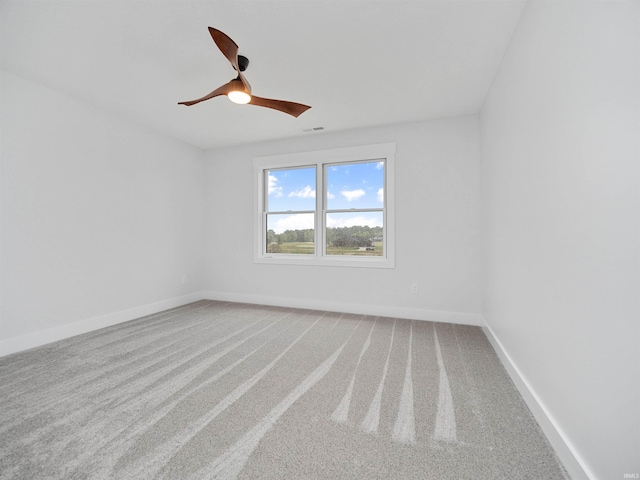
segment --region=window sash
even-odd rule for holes
[[[371,158],[356,161],[340,162],[331,162],[322,164],[323,181],[322,200],[323,206],[322,217],[323,221],[321,234],[322,238],[322,254],[326,256],[345,258],[360,256],[346,254],[336,255],[328,252],[328,237],[327,232],[328,228],[328,215],[335,213],[350,213],[355,214],[359,213],[382,212],[383,248],[382,257],[386,257],[387,231],[386,215],[387,173],[387,158]],[[382,207],[354,208],[328,208],[329,204],[329,169],[333,167],[337,167],[361,164],[361,165],[377,163],[382,161],[384,165],[383,176],[383,196]]]

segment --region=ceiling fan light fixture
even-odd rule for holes
[[[246,104],[250,102],[251,98],[249,94],[244,91],[236,90],[229,92],[227,95],[230,101],[237,104]]]
[[[240,79],[236,79],[231,82],[231,90],[227,93],[227,97],[234,103],[239,104],[246,104],[251,101],[251,97],[249,92]]]

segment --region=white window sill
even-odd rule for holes
[[[275,255],[269,256],[265,255],[254,258],[255,263],[278,265],[296,265],[313,266],[336,267],[382,268],[395,268],[395,264],[393,260],[388,258],[354,257],[344,258],[344,256],[332,256],[299,258],[302,256],[294,255]]]

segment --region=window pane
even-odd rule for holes
[[[326,255],[350,255],[383,256],[383,212],[346,212],[344,213],[327,213],[326,218]]]
[[[364,163],[355,163],[340,165],[331,165],[327,167],[326,176],[327,210],[375,208],[384,208],[384,161],[376,161]]]
[[[298,211],[313,211],[316,207],[316,184],[315,167],[306,167],[303,168],[267,170],[267,211],[275,212]]]
[[[314,213],[305,213],[303,214],[267,214],[266,253],[294,254],[315,254],[314,233]]]

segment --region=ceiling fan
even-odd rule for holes
[[[264,98],[251,95],[251,86],[242,73],[248,68],[249,60],[245,57],[238,54],[238,45],[229,37],[221,31],[211,27],[207,27],[214,41],[222,53],[229,61],[238,74],[236,78],[212,91],[208,94],[196,100],[181,102],[178,104],[189,106],[218,96],[227,95],[232,102],[242,104],[248,104],[275,109],[293,116],[297,117],[312,107],[300,103]]]

